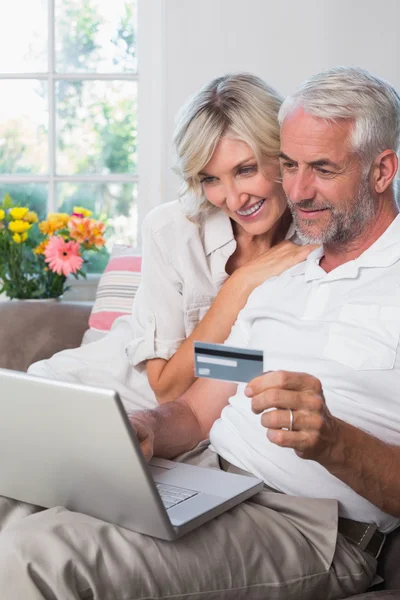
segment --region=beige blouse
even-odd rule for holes
[[[228,276],[225,270],[226,263],[237,247],[229,217],[223,211],[216,211],[207,215],[203,223],[199,225],[188,220],[179,201],[173,201],[159,206],[150,212],[144,220],[142,233],[143,247],[142,281],[135,299],[132,316],[133,338],[126,350],[131,364],[135,366],[149,359],[157,358],[170,359],[185,339],[189,336],[206,313],[222,285]],[[297,241],[293,225],[288,231],[287,238]]]

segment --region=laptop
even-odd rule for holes
[[[110,390],[41,378],[16,371],[0,369],[0,495],[45,507],[63,506],[73,511],[83,513],[143,534],[167,540],[174,540],[252,496],[262,489],[264,483],[257,478],[155,458],[148,465],[140,450],[140,446],[117,393]]]

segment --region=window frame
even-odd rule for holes
[[[0,73],[0,80],[48,80],[49,173],[45,175],[28,174],[24,175],[0,174],[0,183],[48,183],[48,191],[47,210],[53,212],[57,209],[56,187],[58,182],[91,183],[105,182],[134,183],[137,187],[137,201],[138,227],[136,248],[140,253],[141,245],[141,224],[148,211],[167,200],[164,196],[166,187],[168,146],[165,135],[166,127],[166,4],[165,0],[137,0],[136,34],[138,65],[136,72],[126,74],[88,73],[55,73],[55,0],[48,0],[48,72],[24,73]],[[56,170],[56,120],[55,87],[58,80],[74,78],[80,80],[128,80],[137,82],[137,130],[138,150],[136,175],[57,175]],[[79,280],[69,277],[68,284],[72,288],[64,296],[65,300],[85,301],[94,299],[97,285],[102,273],[88,275],[86,280]]]
[[[138,82],[138,70],[127,73],[109,73],[101,72],[97,73],[55,72],[55,31],[56,27],[55,16],[55,0],[47,0],[48,20],[47,19],[48,49],[47,55],[48,63],[48,70],[44,72],[20,73],[0,73],[0,80],[38,80],[47,82],[48,104],[48,173],[44,175],[28,174],[0,174],[0,183],[11,184],[43,183],[48,185],[47,212],[57,212],[57,183],[131,183],[138,185],[139,178],[138,171],[134,174],[107,174],[59,175],[56,170],[56,154],[57,150],[56,127],[56,82],[63,80],[86,81],[129,81]]]

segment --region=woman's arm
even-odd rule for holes
[[[194,369],[193,341],[205,341],[213,343],[222,343],[227,339],[240,310],[244,307],[251,292],[266,279],[278,275],[295,264],[304,261],[309,253],[316,246],[298,246],[289,241],[285,241],[265,252],[261,256],[236,270],[223,285],[207,313],[192,333],[181,345],[174,355],[168,360],[158,359],[148,360],[146,365],[149,382],[160,404],[175,400],[183,394],[195,382]]]

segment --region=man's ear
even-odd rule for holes
[[[373,181],[373,185],[376,192],[380,194],[384,192],[395,178],[398,168],[398,157],[394,151],[388,149],[379,154],[375,161],[372,173]]]

